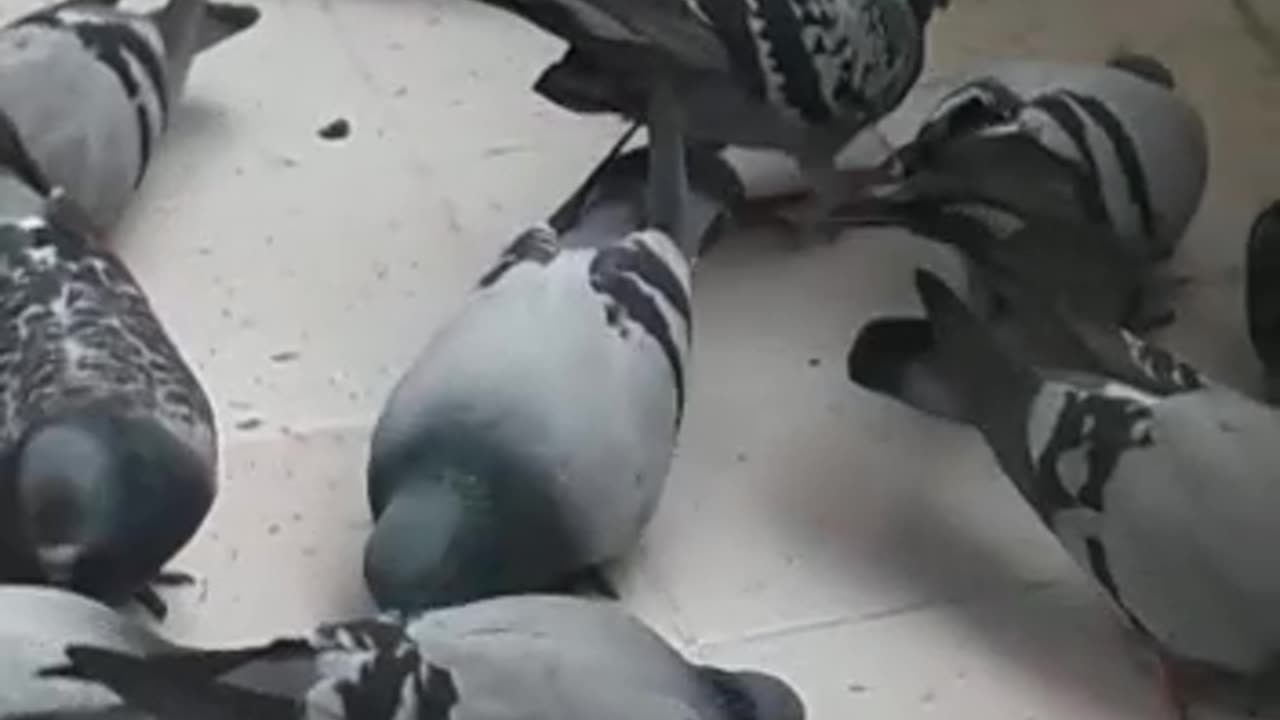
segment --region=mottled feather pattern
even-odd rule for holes
[[[1199,371],[1171,353],[1155,345],[1143,341],[1127,331],[1120,329],[1119,333],[1125,342],[1132,360],[1146,375],[1156,380],[1161,386],[1175,388],[1188,391],[1206,388],[1206,380]]]
[[[17,21],[8,32],[23,31],[71,34],[95,61],[107,67],[119,82],[121,90],[133,108],[136,117],[140,156],[137,160],[137,172],[133,182],[140,183],[149,162],[151,152],[166,126],[169,110],[164,43],[156,27],[146,17],[125,13],[110,7],[85,3],[57,7],[30,15]]]
[[[847,0],[748,0],[750,32],[755,42],[768,101],[810,124],[820,125],[839,119],[844,124],[863,125],[897,105],[917,76],[922,65],[921,34],[905,5]]]
[[[1032,476],[1018,484],[1025,497],[1047,526],[1054,529],[1082,566],[1087,568],[1114,597],[1118,594],[1104,547],[1097,535],[1105,509],[1104,496],[1122,456],[1127,452],[1152,447],[1157,441],[1154,431],[1153,399],[1119,384],[1109,383],[1094,391],[1086,391],[1050,382],[1035,399],[1028,420],[1028,450],[1032,464]],[[1065,532],[1059,527],[1061,523],[1069,523],[1071,531]]]
[[[0,446],[12,446],[33,423],[97,402],[110,402],[145,416],[154,416],[210,466],[216,454],[212,409],[197,380],[161,326],[141,289],[121,261],[62,231],[40,223],[23,228],[2,228],[10,237],[0,236],[0,361],[0,377],[10,378],[0,394]]]
[[[317,670],[325,679],[308,693],[307,704],[310,709],[341,711],[340,717],[374,720],[395,720],[399,718],[417,718],[423,720],[445,720],[461,699],[451,673],[429,661],[406,633],[404,619],[397,615],[387,615],[371,620],[337,623],[320,627],[312,634],[309,643],[316,655]]]

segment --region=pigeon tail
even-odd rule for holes
[[[968,422],[962,408],[942,377],[938,363],[932,328],[928,321],[922,318],[882,317],[868,322],[859,332],[847,357],[847,373],[850,381],[867,391],[887,397],[932,416],[959,422]]]
[[[255,6],[213,2],[206,0],[170,0],[165,5],[153,11],[151,17],[159,29],[166,51],[168,86],[168,97],[176,98],[183,92],[194,56],[215,45],[254,26],[260,18],[260,10]]]
[[[550,216],[548,223],[560,236],[559,241],[565,247],[600,247],[611,244],[647,226],[651,168],[654,161],[652,147],[644,146],[620,153],[639,126],[630,128],[576,190]],[[685,147],[686,188],[681,228],[677,235],[688,239],[690,247],[685,249],[691,261],[717,240],[728,212],[743,198],[745,187],[740,176],[715,148],[701,143]]]
[[[801,697],[788,683],[773,675],[749,671],[732,672],[709,666],[696,667],[699,675],[717,697],[727,720],[804,720],[807,713]]]
[[[1255,352],[1270,375],[1280,372],[1280,200],[1276,200],[1259,213],[1252,225],[1246,245],[1245,270],[1245,301],[1248,333]]]
[[[88,646],[72,645],[65,650],[70,665],[42,671],[43,676],[75,678],[100,684],[121,698],[127,707],[143,711],[158,718],[198,718],[202,720],[285,720],[302,716],[303,709],[297,701],[215,682],[183,667],[170,667],[167,657],[143,658],[112,650]]]

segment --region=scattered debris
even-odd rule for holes
[[[808,359],[808,366],[812,368],[818,368],[821,364],[821,359],[818,357],[812,357]]]
[[[265,423],[261,418],[251,417],[236,422],[235,427],[240,430],[245,431],[251,431],[261,427]]]
[[[299,352],[291,350],[282,351],[272,354],[269,358],[272,362],[281,364],[291,362],[297,360],[300,356]]]
[[[326,140],[333,141],[342,140],[348,138],[351,132],[351,124],[346,118],[337,118],[321,128],[318,132],[319,137]]]

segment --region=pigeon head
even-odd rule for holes
[[[859,333],[847,357],[847,374],[851,382],[867,391],[888,397],[933,415],[958,420],[962,418],[962,413],[932,363],[935,349],[933,330],[929,322],[923,318],[885,317],[869,321]]]
[[[806,710],[803,701],[791,686],[776,676],[752,671],[731,672],[708,666],[698,668],[700,675],[712,689],[724,711],[724,716],[730,720],[805,720]]]
[[[538,489],[552,487],[545,478],[533,476],[526,465],[505,461],[499,452],[465,463],[441,463],[428,451],[409,461],[376,466],[371,473],[371,488],[390,487],[381,508],[375,499],[375,527],[365,546],[364,577],[377,606],[385,610],[411,612],[461,604],[498,595],[539,589],[568,571],[572,555],[558,508]]]
[[[31,428],[16,453],[17,506],[20,530],[45,581],[113,603],[126,600],[156,575],[163,564],[185,544],[211,506],[213,491],[195,454],[152,420],[101,413],[88,413],[59,419]]]

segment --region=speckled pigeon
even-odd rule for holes
[[[210,508],[215,494],[217,442],[212,408],[198,380],[160,324],[146,296],[126,267],[96,241],[87,218],[59,192],[45,199],[11,173],[0,172],[0,499],[0,582],[53,583],[116,604],[136,596],[161,617],[165,608],[149,584],[175,578],[160,569],[194,535]]]
[[[818,205],[800,216],[810,228],[849,191],[850,179],[835,171],[835,153],[901,102],[924,68],[926,28],[936,9],[948,7],[947,0],[523,0],[479,0],[519,16],[569,43],[565,55],[543,73],[534,86],[540,94],[564,108],[583,113],[618,113],[633,119],[644,119],[656,88],[665,87],[669,103],[693,141],[783,150],[797,160],[817,190]]]

